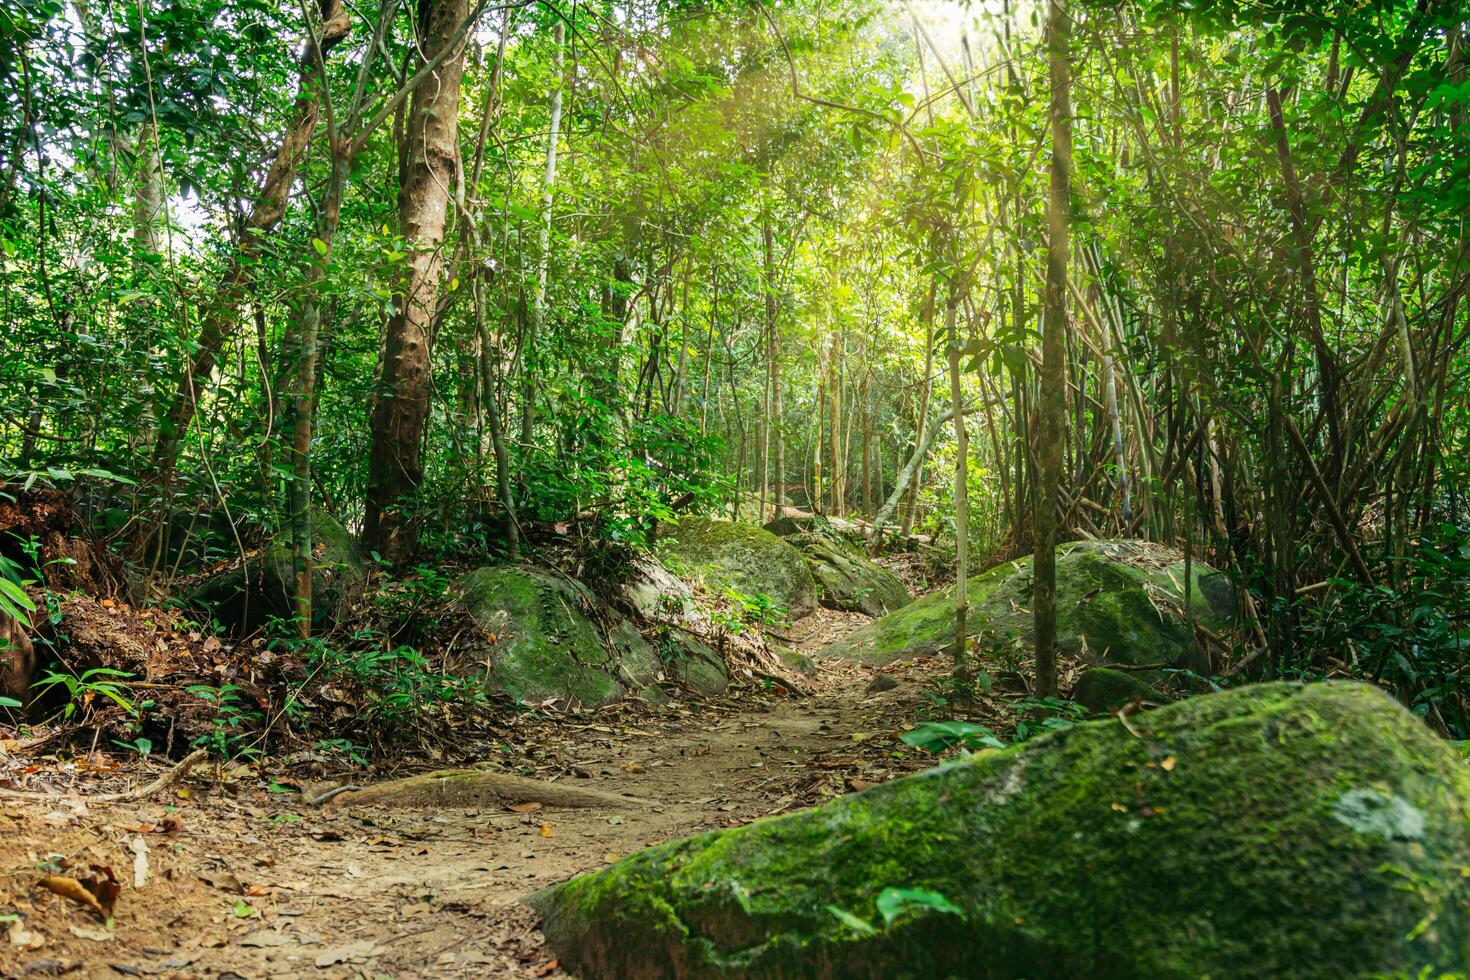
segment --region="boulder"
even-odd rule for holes
[[[800,551],[807,560],[818,589],[818,600],[825,608],[861,612],[876,618],[898,610],[911,603],[913,599],[897,576],[874,562],[861,552],[838,537],[809,532],[791,536],[787,540]]]
[[[518,566],[489,566],[469,572],[455,582],[466,611],[494,641],[488,650],[487,688],[520,700],[542,701],[554,698],[600,706],[620,699],[630,691],[641,694],[653,684],[659,671],[659,654],[626,619],[609,612],[607,629],[590,618],[598,600],[583,584],[547,569]]]
[[[529,897],[564,968],[590,980],[606,977],[1301,977],[1461,975],[1470,962],[1470,773],[1452,750],[1389,696],[1364,684],[1329,682],[1242,687],[1133,716],[1132,731],[1110,719],[1043,736],[1006,750],[970,756],[809,810],[664,844]]]
[[[761,528],[734,522],[694,517],[689,517],[662,529],[661,556],[673,571],[691,577],[715,593],[734,592],[746,597],[766,596],[776,606],[781,617],[794,621],[810,615],[816,609],[816,587],[806,561],[800,552],[779,537]]]
[[[292,617],[293,570],[290,529],[282,529],[269,537],[259,551],[248,560],[209,577],[191,593],[190,599],[232,632],[247,634],[264,627],[270,619]],[[367,567],[351,533],[339,520],[324,511],[313,511],[312,528],[315,541],[312,590],[314,627],[323,628],[331,624],[353,599],[360,595],[368,579]]]
[[[1072,693],[1072,700],[1082,705],[1090,711],[1098,714],[1114,711],[1138,699],[1156,704],[1171,700],[1135,673],[1094,666],[1083,671],[1076,683]]]
[[[1184,562],[1180,552],[1145,541],[1105,541],[1072,542],[1057,547],[1057,641],[1061,654],[1101,664],[1205,666],[1192,661],[1194,645],[1184,612]],[[1032,561],[1030,556],[995,567],[968,580],[968,635],[979,638],[981,656],[1018,656],[1031,648],[1033,623],[1031,605]],[[920,600],[853,633],[826,649],[825,654],[882,666],[899,659],[936,655],[954,644],[953,590],[945,590]],[[1196,622],[1218,631],[1227,627],[1235,609],[1235,590],[1227,577],[1196,561],[1191,568],[1190,605]]]

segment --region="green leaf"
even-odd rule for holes
[[[861,918],[834,905],[829,904],[825,907],[832,915],[849,928],[861,935],[874,935],[878,931],[872,924]]]
[[[911,889],[887,887],[880,894],[876,902],[876,906],[886,925],[891,925],[895,918],[912,909],[927,909],[942,913],[964,917],[964,912],[940,893],[923,889]]]
[[[239,918],[248,918],[256,915],[256,910],[242,899],[238,899],[235,904],[233,910],[234,915]]]
[[[328,255],[329,250],[327,244],[319,238],[313,238],[312,243],[313,246],[320,256],[324,258]]]

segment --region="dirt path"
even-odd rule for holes
[[[560,976],[520,896],[657,842],[803,807],[929,764],[895,739],[937,676],[938,665],[922,663],[889,669],[897,686],[870,693],[873,670],[819,661],[806,698],[759,690],[719,704],[676,703],[608,723],[574,720],[528,728],[534,764],[523,757],[514,769],[646,799],[651,808],[424,811],[303,805],[299,795],[270,792],[271,769],[200,773],[179,795],[135,805],[0,803],[0,889],[0,927],[0,975],[280,977]],[[88,864],[110,867],[123,884],[111,933],[82,908],[35,886],[57,863],[54,854],[66,860],[65,874],[86,877]],[[856,625],[852,619],[826,613],[806,646],[817,647]],[[163,832],[171,819],[182,824],[181,832]],[[502,768],[487,748],[486,768]],[[147,864],[143,888],[133,878]]]

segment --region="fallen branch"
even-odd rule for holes
[[[130,802],[144,799],[172,786],[182,779],[193,767],[207,756],[207,750],[200,748],[189,754],[171,769],[150,783],[126,791],[93,795],[85,797],[87,803],[105,803]],[[0,797],[44,801],[57,799],[61,794],[45,792],[34,792],[0,789]]]

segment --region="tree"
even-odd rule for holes
[[[1072,154],[1070,94],[1070,17],[1061,0],[1048,0],[1046,42],[1050,87],[1048,120],[1051,134],[1050,192],[1047,205],[1047,254],[1037,447],[1039,462],[1034,498],[1035,541],[1032,598],[1035,627],[1036,665],[1036,692],[1042,695],[1054,695],[1057,690],[1056,641],[1056,574],[1055,551],[1063,468],[1063,435],[1066,413],[1065,335],[1067,330],[1067,264],[1069,244]]]
[[[423,437],[429,413],[431,357],[443,264],[441,250],[452,189],[459,184],[458,114],[465,44],[460,29],[470,16],[470,0],[430,0],[419,37],[420,64],[439,61],[429,81],[414,91],[405,138],[399,205],[400,228],[411,249],[385,336],[377,401],[372,414],[364,544],[394,564],[409,560],[417,548],[411,501],[423,478]]]

